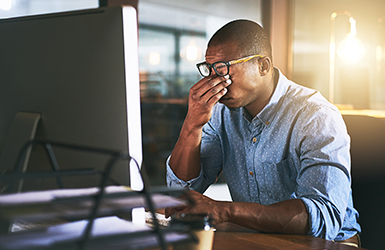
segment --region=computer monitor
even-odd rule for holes
[[[0,167],[1,174],[14,165],[18,149],[13,146],[16,140],[26,142],[32,138],[76,145],[128,152],[140,165],[142,161],[138,56],[137,15],[133,7],[116,7],[109,7],[7,19],[0,20],[0,145],[2,151]],[[54,148],[60,169],[95,167],[102,170],[107,160],[106,156],[70,151],[66,149]],[[135,189],[140,189],[142,184],[136,166],[132,165],[130,174],[127,161],[114,169],[111,177],[120,183],[129,185]],[[49,163],[41,148],[33,146],[26,168],[28,172],[40,170],[50,170]],[[96,176],[81,176],[73,178],[64,178],[63,183],[66,188],[88,187],[98,185],[100,178]],[[56,182],[53,178],[32,180],[24,183],[23,190],[56,188]],[[16,138],[29,130],[22,139]]]

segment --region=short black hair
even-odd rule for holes
[[[242,19],[238,19],[228,23],[218,30],[212,37],[209,41],[208,47],[213,46],[219,45],[225,43],[233,42],[238,45],[241,54],[243,54],[239,56],[247,56],[257,54],[269,57],[272,61],[272,51],[269,37],[266,31],[257,23],[253,21],[249,20]]]

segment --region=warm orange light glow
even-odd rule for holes
[[[362,42],[355,36],[350,33],[339,43],[337,50],[337,53],[341,60],[345,63],[349,64],[353,64],[359,62],[363,57],[365,53],[365,48]]]
[[[353,64],[359,62],[363,57],[365,53],[365,49],[363,44],[356,36],[357,32],[356,25],[356,20],[352,17],[350,15],[349,19],[350,25],[350,33],[342,40],[338,46],[337,51],[337,53],[341,60],[345,63],[349,64]]]
[[[336,62],[336,53],[341,60],[341,61],[347,64],[353,64],[358,62],[362,59],[365,54],[365,48],[361,41],[356,37],[357,32],[356,25],[356,20],[354,19],[349,11],[338,11],[332,13],[330,17],[330,25],[329,62],[329,102],[334,103],[335,72]],[[335,27],[334,23],[336,18],[339,15],[346,15],[349,19],[350,27],[350,31],[347,35],[338,45],[336,50],[335,31]]]

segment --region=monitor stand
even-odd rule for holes
[[[41,118],[41,113],[23,112],[18,112],[14,118],[12,123],[7,137],[6,138],[3,149],[0,156],[0,174],[3,174],[14,169],[20,151],[23,146],[28,142],[34,139],[39,122]],[[25,173],[31,152],[31,148],[30,147],[26,152],[25,157],[22,163],[22,168],[18,170]],[[21,190],[22,182],[20,182],[16,190],[10,190],[13,191],[20,192]]]
[[[3,149],[0,155],[0,173],[1,175],[14,168],[21,149],[27,142],[34,139],[39,122],[41,118],[41,114],[37,113],[25,112],[18,112],[14,118],[9,132],[6,138]],[[0,234],[10,232],[13,223],[11,221],[0,219]],[[31,148],[29,148],[26,153],[25,158],[23,159],[21,171],[25,173],[30,156]],[[16,185],[17,190],[10,190],[13,191],[20,192],[22,187],[22,180],[17,187]],[[3,189],[3,185],[0,185],[0,188]],[[4,190],[0,190],[0,194],[1,192]]]

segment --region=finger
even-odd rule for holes
[[[203,206],[201,205],[195,204],[197,205],[191,205],[187,207],[182,210],[176,212],[175,215],[177,216],[181,216],[183,214],[209,214],[210,212],[208,207],[204,205]]]
[[[178,211],[182,210],[188,206],[186,205],[181,205],[183,206],[175,207],[169,207],[165,208],[165,214],[166,218],[170,217],[171,216],[177,212]]]
[[[205,77],[203,78],[191,87],[192,90],[199,90],[201,88],[210,81],[218,77],[219,76],[213,75],[211,76]]]
[[[227,80],[223,81],[211,88],[204,94],[207,99],[206,102],[207,102],[212,98],[216,96],[217,96],[217,100],[227,93],[227,90],[224,90],[232,83],[231,79],[225,79]]]
[[[174,214],[175,212],[176,214],[176,210],[173,208],[166,208],[165,211],[165,217],[168,218]]]
[[[183,194],[183,197],[188,201],[190,205],[194,205],[195,204],[194,193],[199,193],[193,190],[189,190],[187,193]]]
[[[203,103],[210,104],[209,106],[212,106],[221,98],[227,93],[227,88],[232,82],[229,78],[228,80],[221,82],[217,85],[213,87],[206,92],[200,97],[200,101]]]
[[[176,212],[175,215],[177,217],[181,217],[183,213],[184,214],[194,214],[193,209],[192,211],[192,207],[187,207],[184,209]]]
[[[213,95],[211,95],[209,99],[208,99],[206,103],[210,106],[214,106],[228,91],[227,88],[224,88],[222,89],[217,93]]]
[[[194,190],[190,190],[183,195],[187,196],[189,199],[193,199],[195,197],[199,197],[204,195]]]
[[[193,89],[193,91],[196,95],[197,98],[200,98],[206,95],[206,102],[210,97],[211,96],[216,94],[220,91],[225,87],[232,83],[231,82],[228,75],[224,77],[215,77],[211,79],[208,79],[197,87]]]

